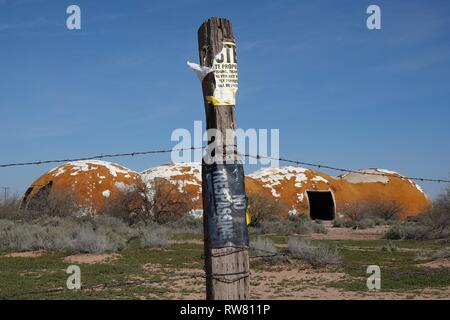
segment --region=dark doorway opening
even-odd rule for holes
[[[310,212],[310,218],[314,220],[318,219],[319,220],[334,220],[335,216],[335,204],[334,197],[331,191],[325,191],[309,190],[311,191],[306,191],[308,199]]]

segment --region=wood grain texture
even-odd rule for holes
[[[206,298],[217,300],[238,300],[249,299],[249,275],[249,263],[248,248],[239,249],[233,248],[211,248],[209,243],[208,222],[207,214],[204,214],[204,240],[206,283]],[[212,67],[214,58],[222,49],[223,41],[231,41],[235,42],[230,21],[222,18],[211,18],[202,24],[198,31],[198,40],[200,64],[204,66]],[[215,106],[207,101],[206,96],[213,96],[215,85],[214,73],[210,73],[202,80],[202,86],[206,119],[206,129],[218,129],[224,137],[226,129],[236,129],[236,119],[235,106]],[[226,148],[216,148],[222,152],[223,159],[238,161],[236,143],[234,139],[232,144]],[[205,176],[205,163],[203,162],[202,170],[203,208],[207,208],[206,196],[208,192]],[[223,274],[235,274],[237,275],[217,276]],[[208,137],[209,144],[212,137]],[[229,281],[219,281],[224,279]]]

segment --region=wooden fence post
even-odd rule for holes
[[[202,163],[202,178],[204,218],[204,240],[206,283],[206,298],[215,300],[244,299],[249,299],[249,271],[248,234],[245,216],[246,203],[243,168],[238,156],[235,137],[231,141],[217,139],[208,134],[208,144],[215,143],[215,155],[227,160],[227,165],[205,163],[205,157]],[[215,72],[210,72],[203,78],[202,85],[206,118],[206,129],[215,129],[225,138],[230,131],[234,134],[236,124],[234,95],[237,89],[237,70],[236,45],[230,21],[222,18],[210,18],[199,27],[198,34],[198,41],[201,67],[211,67]],[[228,195],[229,203],[219,201],[225,201],[223,197],[216,197],[223,192]],[[231,209],[217,209],[229,204]],[[224,175],[219,177],[218,173]]]

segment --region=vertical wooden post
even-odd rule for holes
[[[203,159],[202,167],[202,177],[204,220],[204,238],[206,285],[206,299],[224,300],[233,299],[237,300],[249,299],[249,265],[247,228],[244,208],[241,220],[239,210],[239,216],[234,218],[235,230],[240,230],[240,234],[243,238],[247,238],[247,242],[237,245],[231,241],[222,246],[212,245],[213,232],[217,232],[215,222],[208,221],[208,215],[215,220],[216,214],[211,198],[212,189],[207,176],[211,171]],[[210,18],[199,27],[198,34],[198,41],[201,66],[213,68],[214,61],[225,45],[231,49],[235,59],[235,40],[233,36],[231,23],[227,19],[219,18]],[[235,113],[235,106],[228,103],[224,105],[214,98],[214,93],[217,86],[214,72],[206,75],[202,82],[206,120],[206,129],[215,129],[225,137],[227,130],[234,132],[236,126]],[[215,151],[221,153],[222,158],[235,163],[239,162],[235,138],[229,146],[229,140],[224,144],[216,139],[216,146]],[[239,170],[234,169],[233,172],[240,171],[235,176],[241,188],[239,188],[245,196],[243,169]],[[208,135],[208,144],[212,143],[213,138]],[[229,50],[223,53],[223,57],[229,55]]]

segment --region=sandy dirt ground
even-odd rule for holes
[[[315,300],[319,299],[334,300],[352,300],[357,299],[374,300],[389,300],[393,299],[397,300],[412,299],[450,299],[450,287],[438,289],[429,289],[403,292],[367,291],[363,292],[359,291],[347,291],[329,286],[332,282],[345,279],[347,274],[325,270],[318,270],[301,266],[298,268],[294,268],[287,270],[261,271],[251,276],[251,298],[256,300],[261,299],[278,300],[282,299],[293,300]],[[172,293],[168,295],[170,299],[204,299],[204,280],[199,276],[203,273],[201,269],[179,269],[175,273],[180,276],[179,280],[171,281]],[[157,265],[146,265],[146,269],[152,272],[157,272],[161,270]]]
[[[323,234],[315,233],[309,235],[308,238],[315,240],[374,240],[381,239],[385,233],[389,228],[389,226],[377,226],[372,228],[366,229],[356,229],[356,230],[349,228],[336,228],[332,227],[331,222],[323,222],[323,224],[327,230],[327,234]]]
[[[120,254],[116,253],[92,254],[85,253],[87,254],[77,254],[65,257],[63,262],[78,264],[76,263],[83,264],[90,264],[103,263],[107,263],[111,262],[120,258]]]
[[[399,292],[391,291],[348,291],[331,286],[337,281],[346,280],[347,274],[330,269],[315,269],[296,261],[295,263],[285,263],[266,267],[262,270],[254,270],[250,276],[251,290],[251,299],[288,299],[297,300],[320,299],[346,300],[356,299],[450,299],[450,287]],[[203,276],[204,272],[201,268],[196,269],[190,268],[168,269],[158,264],[146,263],[142,268],[150,274],[161,276],[161,282],[147,283],[142,285],[157,288],[166,288],[170,286],[170,292],[164,296],[170,299],[204,299],[205,280]],[[334,228],[329,224],[325,224],[328,234],[310,234],[306,238],[321,240],[372,240],[381,239],[387,227],[378,227],[362,230],[356,230],[345,228]],[[110,253],[106,254],[76,254],[65,257],[63,262],[78,264],[110,263],[122,257],[117,253]],[[417,262],[419,266],[434,268],[450,268],[450,258],[441,258],[430,262]],[[9,257],[32,258],[41,256],[44,251],[30,251],[28,252],[16,252],[5,255]],[[174,243],[203,243],[198,240],[188,240],[186,241],[170,241]],[[130,274],[129,281],[146,281],[144,279]],[[142,296],[136,295],[137,299],[148,299],[161,297]]]
[[[40,250],[38,251],[33,251],[17,252],[13,252],[5,255],[6,257],[19,258],[34,258],[42,256],[42,254],[45,252]]]

